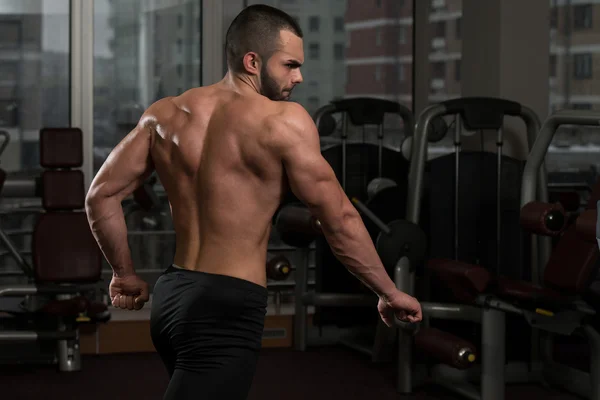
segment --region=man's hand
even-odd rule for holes
[[[149,295],[148,284],[135,274],[130,274],[125,276],[119,277],[114,275],[109,286],[109,293],[113,307],[131,310],[140,310],[149,299]]]
[[[394,316],[404,322],[416,323],[422,320],[422,315],[421,306],[417,299],[400,291],[396,291],[392,296],[385,298],[380,298],[378,305],[378,310],[383,321],[388,327],[392,327],[394,324]]]

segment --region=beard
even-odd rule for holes
[[[266,97],[273,101],[279,101],[288,100],[291,94],[291,89],[281,89],[277,83],[269,74],[266,69],[266,66],[262,66],[260,75],[261,83],[261,94]],[[283,95],[284,90],[289,92],[287,96]]]

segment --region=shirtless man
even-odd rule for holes
[[[168,194],[176,236],[176,251],[173,262],[155,283],[151,313],[151,333],[154,344],[171,377],[165,399],[245,399],[251,386],[260,347],[267,302],[266,258],[272,218],[286,191],[290,189],[321,222],[322,230],[334,253],[346,268],[379,296],[378,310],[384,322],[391,326],[394,316],[410,323],[422,319],[418,300],[398,290],[386,272],[358,213],[345,194],[327,161],[321,156],[318,132],[309,114],[299,105],[288,100],[294,87],[303,81],[300,69],[304,59],[302,33],[294,18],[269,6],[257,5],[245,8],[232,23],[226,37],[228,72],[222,81],[210,86],[192,89],[179,96],[162,99],[149,107],[134,130],[114,149],[94,179],[86,200],[86,209],[92,231],[114,272],[109,289],[112,306],[137,311],[149,300],[148,285],[135,273],[127,240],[127,231],[121,202],[155,170]]]

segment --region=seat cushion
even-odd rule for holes
[[[33,258],[35,278],[37,282],[92,283],[100,280],[102,263],[102,254],[91,232],[85,213],[81,212],[67,212],[63,213],[51,212],[40,215],[33,234]]]
[[[553,289],[536,286],[528,282],[511,280],[506,278],[498,277],[493,291],[498,297],[511,302],[515,302],[524,307],[543,307],[553,309],[566,307],[571,304],[574,299],[572,296],[565,295]]]
[[[82,166],[83,162],[83,136],[82,131],[78,128],[73,128],[68,127],[64,128],[43,128],[40,132],[40,163],[43,168],[77,168]]]
[[[472,303],[479,294],[484,292],[488,287],[492,278],[491,273],[483,267],[450,259],[445,259],[440,258],[428,260],[426,268],[434,274],[437,280],[444,283],[443,285],[451,290],[454,297],[459,301],[467,303]]]
[[[49,211],[66,210],[75,210],[84,208],[85,200],[84,174],[79,170],[70,170],[50,171],[42,172],[42,204],[44,208]]]

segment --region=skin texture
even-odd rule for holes
[[[86,210],[92,231],[114,272],[109,291],[113,306],[125,309],[140,309],[148,299],[148,286],[135,273],[127,241],[127,232],[121,202],[155,170],[168,194],[176,236],[175,264],[184,268],[235,277],[266,286],[266,258],[272,218],[284,195],[290,188],[321,222],[322,230],[336,257],[359,279],[380,297],[378,309],[385,323],[391,326],[394,315],[404,321],[415,322],[421,320],[421,309],[417,300],[397,290],[386,272],[357,211],[346,196],[329,164],[321,155],[318,132],[310,116],[300,105],[288,101],[294,87],[302,82],[300,67],[304,60],[302,39],[283,29],[278,49],[266,60],[251,51],[244,56],[244,74],[228,72],[222,81],[210,86],[191,89],[180,96],[161,99],[147,109],[136,128],[116,146],[92,182],[86,201]]]

